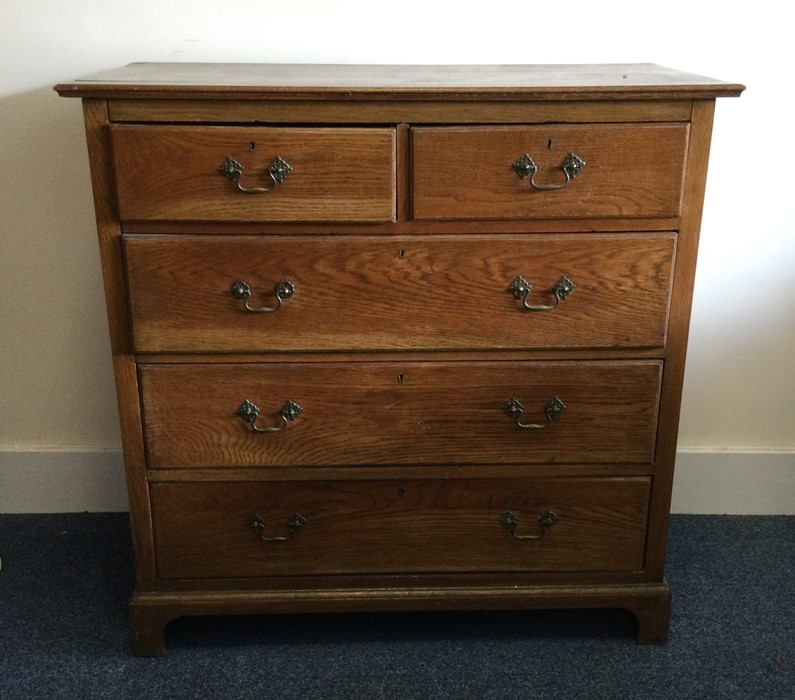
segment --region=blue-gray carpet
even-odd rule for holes
[[[266,700],[405,699],[593,700],[718,699],[792,700],[795,696],[795,517],[676,516],[672,517],[667,576],[674,593],[670,642],[664,646],[637,646],[633,617],[622,611],[555,611],[203,618],[177,620],[168,628],[166,656],[146,660],[130,655],[126,603],[133,584],[127,518],[121,514],[72,514],[68,515],[0,515],[0,699],[27,698],[230,698]]]

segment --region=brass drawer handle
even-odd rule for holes
[[[298,513],[294,513],[287,519],[286,526],[288,534],[283,536],[265,536],[266,521],[259,515],[255,513],[246,521],[245,525],[256,534],[265,542],[282,542],[287,541],[298,535],[304,526],[308,523],[308,519]]]
[[[552,289],[555,299],[555,305],[530,305],[527,300],[532,290],[532,285],[521,275],[516,277],[512,282],[507,289],[512,293],[514,297],[522,301],[524,308],[531,311],[547,311],[553,309],[569,296],[577,286],[564,274],[555,283]]]
[[[260,409],[249,400],[245,400],[237,409],[236,414],[245,421],[249,423],[253,431],[260,433],[271,433],[278,432],[286,428],[289,420],[291,422],[295,420],[299,414],[303,412],[302,407],[290,400],[284,403],[279,412],[280,423],[274,426],[268,427],[260,427],[256,425],[256,421],[259,416]]]
[[[564,403],[557,397],[555,397],[548,401],[544,409],[546,417],[546,423],[524,423],[520,420],[524,410],[524,406],[519,400],[514,397],[509,400],[503,407],[504,412],[514,419],[517,426],[526,429],[541,429],[547,427],[551,422],[559,417],[566,407]]]
[[[292,166],[283,159],[278,156],[270,163],[267,172],[271,179],[269,185],[265,187],[245,187],[241,185],[240,180],[245,169],[243,165],[228,155],[225,159],[218,170],[221,174],[233,182],[239,191],[248,194],[260,194],[270,192],[275,188],[277,184],[283,183],[292,171]]]
[[[564,159],[560,166],[565,176],[565,181],[561,184],[554,184],[540,185],[535,182],[535,178],[538,169],[535,163],[529,154],[525,154],[521,156],[513,163],[512,167],[519,177],[523,180],[530,176],[530,183],[533,188],[540,191],[546,191],[563,189],[578,175],[581,169],[585,166],[585,162],[578,156],[574,153],[570,151]]]
[[[277,301],[276,306],[270,307],[254,307],[250,306],[249,301],[252,293],[250,285],[246,282],[242,280],[235,280],[230,287],[230,293],[236,299],[240,299],[244,300],[244,306],[247,311],[254,313],[271,313],[277,311],[282,305],[283,301],[292,297],[295,292],[295,286],[292,282],[285,280],[278,282],[274,288],[274,295]]]
[[[540,534],[522,535],[515,534],[519,524],[519,518],[512,510],[507,510],[500,518],[500,522],[503,527],[508,530],[513,538],[523,540],[537,540],[543,538],[548,530],[559,521],[559,518],[554,512],[548,511],[539,516],[537,521],[540,527]]]

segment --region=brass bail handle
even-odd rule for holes
[[[269,192],[275,188],[277,184],[283,183],[292,171],[292,166],[286,161],[279,156],[273,159],[268,168],[267,173],[270,178],[270,183],[264,187],[244,187],[240,182],[245,168],[242,164],[230,156],[227,156],[221,165],[218,170],[222,175],[232,181],[236,186],[239,191],[248,194],[261,194]]]
[[[524,405],[516,398],[511,398],[507,403],[503,405],[503,409],[506,414],[513,418],[517,426],[524,429],[543,429],[550,425],[566,408],[565,404],[556,396],[548,401],[544,409],[546,419],[546,423],[525,423],[521,421],[521,417],[524,411]]]
[[[234,299],[244,300],[244,307],[248,312],[255,313],[272,313],[280,309],[284,301],[292,297],[295,293],[295,285],[291,282],[287,280],[282,280],[275,285],[273,293],[277,302],[275,306],[270,306],[252,307],[250,304],[250,299],[252,292],[250,285],[246,282],[242,280],[235,280],[230,287],[230,293]]]
[[[553,309],[569,296],[574,290],[576,286],[568,276],[564,274],[555,283],[552,288],[555,300],[554,305],[533,305],[528,302],[528,298],[532,290],[532,285],[521,275],[517,276],[510,284],[507,289],[515,298],[521,300],[523,308],[530,311],[548,311]]]
[[[526,153],[521,156],[513,163],[512,167],[518,176],[522,179],[530,178],[530,183],[533,188],[540,191],[546,191],[559,190],[565,188],[578,175],[580,171],[585,165],[585,161],[573,152],[569,152],[559,167],[563,172],[566,180],[561,184],[551,184],[539,185],[535,180],[538,168],[531,156]]]
[[[266,522],[263,517],[255,513],[246,521],[245,525],[257,535],[262,541],[269,542],[284,542],[289,540],[298,535],[303,528],[308,522],[307,518],[296,512],[287,518],[286,525],[288,534],[281,536],[269,536],[265,534]]]
[[[288,422],[294,421],[303,412],[303,408],[294,402],[289,400],[283,404],[279,411],[279,421],[277,425],[268,427],[262,427],[255,425],[260,413],[260,408],[247,399],[237,408],[236,415],[248,423],[254,432],[261,433],[275,433],[283,430],[288,426]]]
[[[523,540],[535,540],[542,539],[550,528],[559,521],[559,517],[552,511],[547,511],[540,516],[537,520],[540,530],[539,534],[520,535],[516,533],[519,523],[519,517],[512,510],[507,510],[500,518],[500,522],[503,527],[508,530],[513,538]]]

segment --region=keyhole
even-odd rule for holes
[[[553,139],[549,138],[551,139],[548,139],[547,146],[548,149],[551,149],[553,145]]]
[[[397,376],[397,381],[402,384],[404,381],[404,375],[403,373],[399,373]]]
[[[251,141],[249,144],[249,150],[252,152],[254,152],[256,148],[256,143],[255,141]]]
[[[401,487],[397,489],[397,494],[399,498],[404,498],[405,496],[405,489]]]
[[[406,255],[406,253],[404,249],[399,249],[399,259],[405,259]]]

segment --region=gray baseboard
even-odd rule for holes
[[[0,451],[0,513],[118,512],[128,510],[122,454],[120,450],[96,450]]]
[[[795,515],[795,451],[699,450],[682,450],[678,451],[671,507],[673,513],[704,514],[765,515]]]

